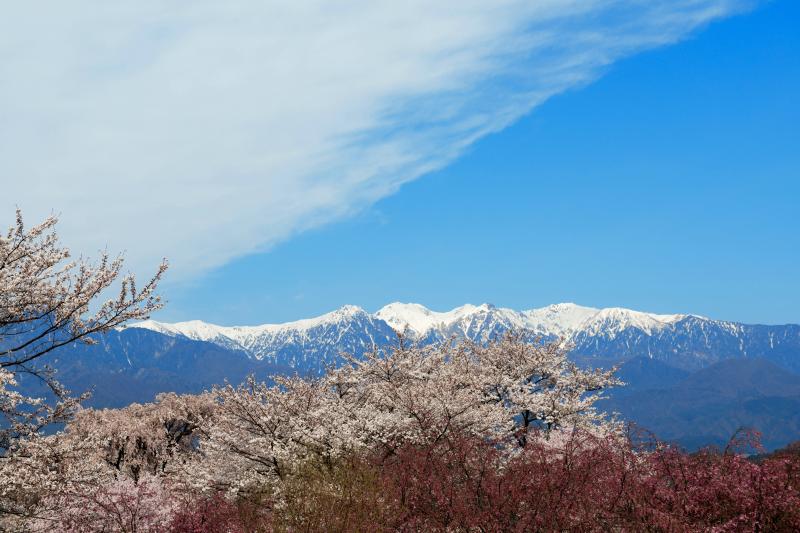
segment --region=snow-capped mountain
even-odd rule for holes
[[[735,357],[764,357],[800,371],[800,326],[754,326],[683,314],[666,315],[647,313],[620,308],[597,309],[568,303],[521,311],[496,307],[489,304],[461,306],[446,312],[436,312],[414,303],[392,303],[372,314],[356,306],[347,306],[319,317],[280,324],[226,327],[195,321],[171,324],[149,321],[135,324],[127,328],[144,328],[166,335],[213,343],[218,346],[246,352],[252,358],[305,371],[318,372],[327,364],[334,363],[341,352],[359,355],[375,346],[380,347],[394,343],[399,332],[415,342],[428,343],[456,336],[484,341],[510,330],[529,332],[547,339],[563,339],[573,347],[573,355],[580,360],[590,359],[598,363],[616,362],[642,356],[660,360],[678,368],[693,369],[702,368],[720,360]]]
[[[227,327],[210,324],[200,321],[192,321],[169,324],[150,320],[134,324],[128,328],[144,328],[171,336],[180,336],[195,340],[209,342],[225,348],[244,351],[257,360],[263,360],[301,370],[321,370],[327,365],[335,362],[340,353],[361,354],[375,346],[385,346],[397,338],[394,330],[386,323],[356,306],[349,305],[318,317],[279,324],[267,324],[256,326],[239,326]]]
[[[508,308],[498,308],[490,304],[476,306],[468,304],[446,312],[434,312],[418,304],[392,303],[379,310],[375,315],[389,324],[395,331],[402,332],[415,340],[432,340],[445,338],[455,335],[484,340],[496,334],[508,330],[523,330],[547,337],[559,337],[567,335],[589,318],[598,313],[598,309],[579,306],[571,303],[557,304],[542,308],[518,312]]]

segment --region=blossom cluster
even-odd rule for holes
[[[31,228],[26,227],[18,209],[15,223],[4,235],[0,233],[0,457],[18,441],[35,435],[48,425],[69,420],[87,394],[74,396],[55,379],[54,368],[41,363],[48,354],[74,342],[94,343],[94,335],[106,332],[130,320],[144,319],[163,305],[155,289],[168,266],[163,262],[153,277],[138,290],[134,276],[122,274],[123,260],[121,256],[112,259],[104,253],[95,264],[84,259],[70,260],[70,252],[60,244],[55,228],[58,219],[51,217]],[[48,394],[54,400],[28,396],[19,391],[20,375],[44,383]],[[105,297],[119,278],[116,295],[98,303],[97,299]]]
[[[279,488],[282,479],[291,474],[291,467],[312,459],[330,462],[350,453],[379,449],[388,455],[403,444],[441,441],[453,432],[481,437],[514,449],[524,447],[532,430],[551,439],[560,429],[580,427],[599,432],[615,432],[619,427],[592,407],[604,390],[619,383],[612,371],[584,370],[568,360],[564,348],[554,343],[543,343],[511,333],[484,345],[466,340],[445,342],[434,346],[409,345],[402,340],[387,350],[375,350],[359,358],[346,356],[346,363],[318,379],[275,378],[272,385],[251,380],[239,387],[228,386],[214,391],[218,404],[213,421],[199,447],[209,463],[218,462],[218,467],[204,472],[219,477],[203,480],[207,485],[237,491],[268,484]]]

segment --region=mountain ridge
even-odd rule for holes
[[[503,319],[510,326],[548,336],[557,336],[591,327],[596,330],[601,328],[602,324],[615,323],[623,327],[634,326],[650,331],[687,316],[698,316],[679,314],[666,315],[642,312],[619,307],[603,308],[593,308],[570,303],[562,303],[520,311],[484,303],[479,305],[467,304],[439,313],[417,303],[392,302],[372,314],[357,305],[346,305],[333,311],[315,317],[274,324],[270,323],[252,326],[221,326],[199,320],[171,323],[149,320],[125,326],[149,329],[167,334],[180,334],[196,340],[210,340],[220,335],[236,340],[255,334],[273,333],[284,330],[307,330],[326,323],[336,322],[357,315],[367,315],[374,319],[384,320],[396,333],[404,333],[414,339],[422,339],[433,330],[450,328],[459,323],[483,312],[495,314]]]
[[[601,309],[565,303],[521,311],[486,304],[476,305],[468,304],[443,312],[433,311],[419,304],[394,302],[371,314],[358,306],[348,305],[317,317],[278,324],[265,324],[254,326],[219,326],[199,321],[168,323],[149,321],[129,325],[125,329],[149,329],[163,334],[210,342],[223,347],[243,351],[253,358],[306,371],[321,371],[326,365],[335,364],[342,352],[359,355],[368,350],[391,345],[401,333],[414,342],[428,344],[454,337],[484,342],[511,330],[527,332],[550,341],[561,339],[570,347],[574,359],[594,365],[611,365],[637,357],[657,359],[677,368],[694,371],[728,358],[763,357],[796,372],[800,371],[800,325],[778,326],[752,325],[712,319],[692,314],[656,314],[615,307]]]

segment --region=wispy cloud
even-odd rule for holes
[[[167,255],[175,266],[171,278],[187,279],[243,255],[264,249],[296,233],[347,215],[395,192],[403,184],[450,162],[478,138],[507,126],[554,94],[593,80],[613,61],[645,49],[675,42],[711,21],[749,7],[753,2],[742,0],[499,0],[286,2],[249,0],[100,2],[95,0],[18,2],[5,6],[0,26],[0,205],[10,223],[12,207],[20,205],[30,218],[60,212],[65,240],[79,251],[125,250],[136,271]]]

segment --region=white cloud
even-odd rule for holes
[[[151,270],[160,257],[168,256],[173,264],[172,279],[187,279],[245,254],[264,249],[297,232],[342,217],[396,191],[399,186],[451,161],[476,139],[507,126],[552,95],[592,80],[615,60],[644,49],[674,42],[710,21],[748,7],[746,0],[500,0],[285,2],[252,0],[103,2],[99,0],[49,1],[6,4],[0,23],[0,206],[10,224],[14,205],[20,205],[30,221],[53,211],[61,214],[63,239],[77,251],[125,250],[135,271]]]

